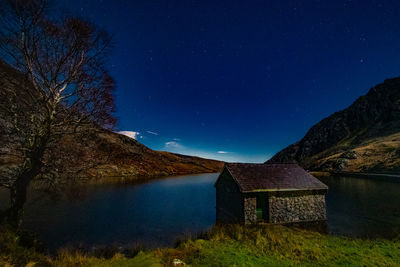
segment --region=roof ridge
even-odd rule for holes
[[[322,182],[313,176],[296,163],[269,163],[265,164],[261,163],[226,163],[225,167],[229,172],[232,177],[238,184],[242,192],[255,192],[261,190],[268,190],[273,191],[280,190],[325,190],[329,188]]]

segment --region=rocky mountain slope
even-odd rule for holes
[[[46,154],[46,160],[52,162],[56,172],[79,177],[79,179],[110,177],[116,177],[116,179],[139,179],[171,175],[211,172],[218,172],[223,166],[223,162],[165,152],[155,151],[131,138],[97,127],[93,125],[76,134],[66,135]],[[21,155],[13,144],[18,142],[18,133],[10,133],[13,124],[9,123],[14,119],[7,112],[11,105],[5,101],[6,97],[12,94],[19,100],[15,103],[17,108],[25,111],[29,117],[29,106],[34,104],[26,101],[27,97],[26,82],[22,74],[8,65],[0,59],[0,96],[1,100],[0,119],[0,179],[6,180],[21,162]]]
[[[374,87],[365,95],[358,98],[351,106],[324,119],[312,127],[302,139],[279,152],[267,162],[297,162],[307,169],[317,171],[375,172],[394,173],[400,173],[400,78],[387,79],[381,84]]]

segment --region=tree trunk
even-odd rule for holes
[[[20,176],[11,188],[10,191],[10,200],[11,204],[9,208],[6,213],[7,222],[13,226],[17,227],[21,226],[23,217],[23,208],[26,201],[27,193],[27,189],[30,182],[34,177],[29,177],[27,172],[24,176]]]
[[[25,159],[22,169],[17,178],[10,188],[10,207],[5,214],[5,218],[9,224],[13,226],[18,228],[21,226],[23,218],[23,210],[27,197],[27,192],[30,182],[39,174],[42,167],[42,162],[45,149],[48,139],[48,135],[39,137],[39,142],[35,146],[36,149]]]

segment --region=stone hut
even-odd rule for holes
[[[325,197],[328,187],[323,183],[296,164],[286,163],[256,164],[234,163],[228,163],[224,168],[217,180],[215,184],[216,190],[216,212],[217,222],[234,223],[243,223],[250,224],[259,222],[278,223],[306,222],[307,221],[322,221],[326,220],[326,210]]]

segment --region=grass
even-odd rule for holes
[[[123,267],[140,266],[147,267],[145,266],[153,267],[162,266],[160,259],[156,257],[153,253],[149,252],[139,252],[136,256],[132,258],[128,258],[121,254],[117,252],[111,259],[100,258],[79,253],[73,253],[66,251],[64,251],[59,253],[57,257],[50,262],[55,266],[66,267],[90,266],[97,267],[110,267],[119,266]]]
[[[315,171],[311,171],[313,172],[309,172],[314,176],[319,177],[329,177],[333,175],[329,172]]]
[[[15,234],[3,232],[0,235],[0,242],[5,242],[9,244],[7,250],[0,249],[0,265],[7,263],[17,266],[35,262],[37,266],[156,266],[173,266],[174,261],[180,261],[192,266],[342,266],[400,266],[400,240],[385,240],[377,239],[373,240],[353,239],[320,234],[314,232],[273,225],[244,226],[238,225],[226,225],[224,226],[216,226],[210,231],[194,239],[183,241],[175,248],[158,249],[151,251],[140,251],[136,256],[129,258],[119,253],[110,258],[101,257],[64,250],[60,251],[57,256],[50,257],[39,252],[34,248],[25,248],[18,244],[18,239]]]
[[[43,250],[42,246],[35,241],[36,240],[30,233],[23,231],[15,231],[11,228],[0,224],[0,266],[24,266],[29,263],[32,262],[36,263],[36,266],[52,266],[47,256],[43,254]]]
[[[236,225],[216,227],[202,239],[192,240],[182,243],[177,249],[163,250],[164,259],[163,263],[169,264],[172,258],[177,257],[194,266],[291,266],[295,265],[304,266],[331,266],[335,265],[348,266],[400,266],[400,241],[350,239],[319,234],[314,232],[292,229],[282,226],[260,226],[248,227]]]
[[[397,173],[400,169],[400,133],[395,133],[390,135],[368,139],[352,147],[339,144],[307,159],[304,163],[311,169],[321,168],[321,166],[325,166],[323,169],[327,171],[335,171],[333,164],[341,158],[344,151],[353,151],[357,155],[356,159],[346,159],[346,165],[342,171],[351,172],[390,173]]]

